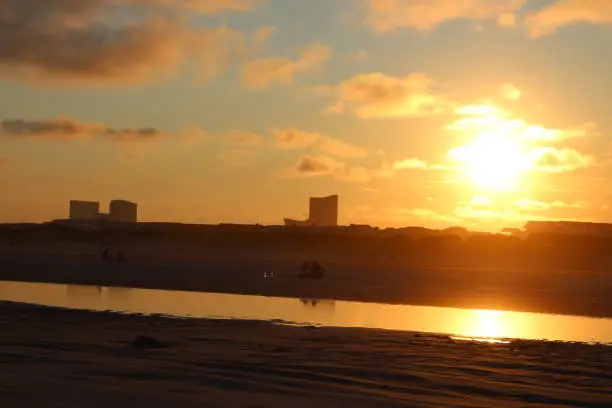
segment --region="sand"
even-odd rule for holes
[[[430,264],[413,264],[410,259],[333,254],[312,252],[213,250],[183,243],[155,245],[133,243],[111,246],[112,255],[122,248],[126,255],[126,263],[101,261],[99,248],[84,244],[58,243],[21,245],[17,248],[0,247],[0,280],[66,283],[214,292],[358,301],[482,309],[490,309],[604,317],[612,317],[612,274],[607,270],[560,270],[539,268],[523,269],[506,269],[460,265],[444,265],[440,261]],[[295,275],[302,261],[317,259],[329,270],[329,277],[322,280],[298,280],[294,278],[263,280],[263,272],[274,271],[277,275],[288,274]]]
[[[609,407],[612,401],[612,347],[522,341],[508,344],[485,344],[452,340],[447,337],[366,329],[315,328],[279,326],[264,322],[221,320],[176,319],[64,310],[0,302],[0,406],[4,408],[21,407],[249,407],[473,407]],[[131,342],[139,334],[149,335],[167,344],[167,348],[144,350],[133,349]]]

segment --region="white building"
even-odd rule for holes
[[[109,213],[108,220],[116,222],[137,223],[137,204],[135,203],[123,200],[111,200],[109,207]]]
[[[100,206],[99,202],[83,201],[75,200],[71,200],[69,206],[69,218],[72,220],[94,220],[98,218]]]

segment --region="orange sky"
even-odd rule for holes
[[[100,200],[104,209],[109,199],[122,198],[139,202],[142,221],[281,223],[284,217],[305,217],[308,196],[340,193],[341,223],[368,223],[381,226],[420,225],[437,228],[455,225],[493,231],[533,219],[610,220],[612,199],[610,161],[612,42],[612,2],[592,0],[473,0],[468,2],[403,0],[304,1],[294,0],[128,0],[73,2],[54,0],[3,1],[0,12],[0,124],[0,222],[43,221],[67,216],[68,199]]]

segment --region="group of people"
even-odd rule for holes
[[[123,250],[120,250],[117,254],[117,255],[116,259],[113,259],[108,248],[105,248],[101,255],[102,260],[107,261],[111,261],[115,260],[118,262],[125,262],[125,255]]]
[[[297,276],[299,279],[308,278],[312,278],[319,279],[324,277],[326,273],[325,269],[318,263],[319,262],[315,260],[311,262],[306,261],[302,264]],[[264,272],[263,278],[268,280],[276,278],[274,272]]]
[[[315,260],[311,262],[304,262],[302,265],[298,274],[298,278],[320,278],[324,277],[326,272],[324,268],[318,263],[319,262]]]

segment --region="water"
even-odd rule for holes
[[[101,311],[109,310],[127,313],[160,314],[178,317],[209,318],[229,318],[255,320],[280,321],[290,323],[340,327],[359,327],[447,334],[457,337],[493,341],[497,339],[542,339],[560,341],[612,343],[612,319],[486,310],[479,310],[354,302],[326,300],[314,300],[193,292],[121,288],[76,285],[6,282],[0,282],[0,300],[74,309]]]

